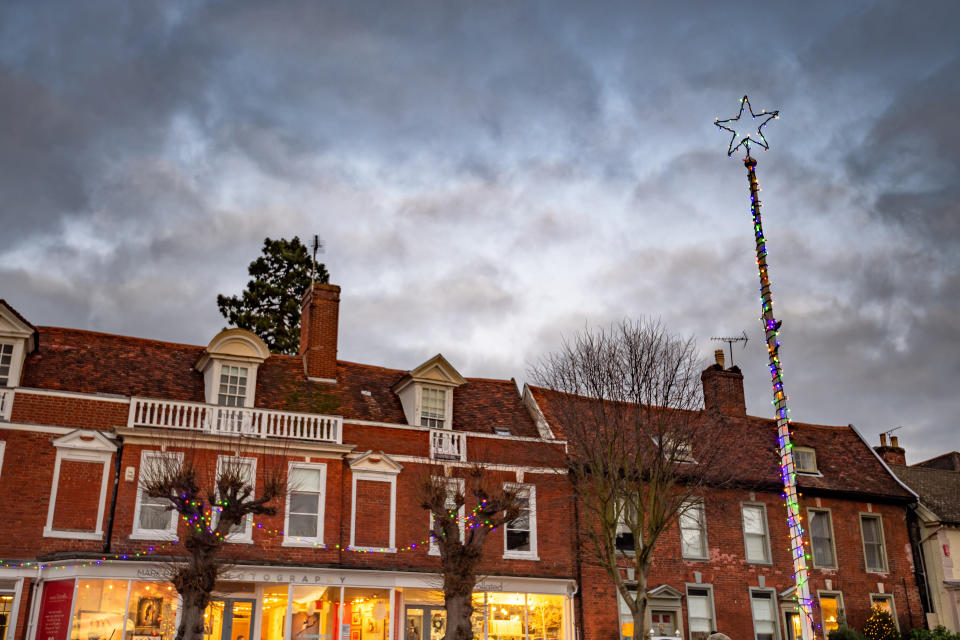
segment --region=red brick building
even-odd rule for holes
[[[141,491],[141,479],[151,466],[194,454],[211,468],[238,463],[259,483],[269,470],[285,473],[292,487],[275,516],[253,516],[231,534],[223,553],[231,564],[207,613],[208,640],[438,640],[445,626],[436,557],[428,542],[429,516],[416,497],[423,476],[444,474],[454,486],[474,462],[483,462],[492,481],[520,486],[527,505],[525,516],[490,536],[485,551],[484,576],[475,593],[474,633],[484,640],[616,640],[623,629],[613,585],[579,554],[574,503],[562,463],[566,443],[554,436],[548,394],[504,380],[465,378],[439,354],[405,372],[336,359],[340,287],[318,284],[305,298],[299,355],[272,355],[254,334],[236,329],[222,331],[203,347],[52,327],[35,327],[0,300],[0,497],[7,506],[8,534],[0,540],[0,640],[172,640],[177,617],[177,594],[164,580],[164,563],[183,555],[176,544],[187,524]],[[682,547],[677,526],[663,540],[650,582],[657,634],[694,638],[709,626],[736,638],[792,639],[791,610],[786,599],[793,583],[774,450],[774,422],[746,415],[740,372],[713,367],[704,372],[705,398],[755,452],[741,476],[753,489],[716,491],[703,498],[701,557],[691,558]],[[818,521],[812,581],[825,615],[861,626],[873,601],[893,609],[903,629],[923,623],[909,556],[904,506],[916,497],[895,479],[852,428],[796,425],[797,445],[808,471],[802,477],[803,506]]]
[[[794,600],[794,578],[776,446],[776,421],[747,415],[740,369],[714,364],[701,374],[706,409],[716,411],[717,428],[729,430],[719,442],[740,449],[728,457],[738,465],[726,485],[742,488],[706,489],[688,518],[673,526],[659,540],[647,586],[650,600],[645,628],[654,630],[653,636],[680,636],[695,639],[717,629],[735,639],[794,640],[800,636]],[[880,604],[892,611],[902,631],[925,624],[915,580],[904,508],[917,498],[890,471],[851,425],[839,427],[793,423],[801,506],[806,522],[806,539],[812,547],[811,592],[814,599],[815,623],[828,630],[844,623],[861,630],[873,605]],[[632,633],[632,618],[605,572],[584,552],[580,566],[582,628],[587,639],[608,639]],[[560,397],[543,389],[531,388],[532,397],[557,434],[563,434],[564,411]],[[717,445],[709,441],[690,443],[692,458],[706,459],[703,448]]]

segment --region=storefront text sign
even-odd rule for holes
[[[224,574],[223,579],[229,581],[275,582],[298,584],[340,584],[344,581],[341,576],[329,575],[296,573],[261,571],[232,571]]]
[[[74,587],[74,580],[58,580],[44,583],[43,592],[37,626],[36,640],[66,640],[69,628]]]

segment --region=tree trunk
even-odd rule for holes
[[[633,615],[634,623],[632,640],[643,640],[646,631],[645,626],[645,617],[647,606],[647,602],[645,597],[642,597],[637,604],[637,608]]]
[[[181,619],[177,634],[176,640],[203,640],[204,628],[204,613],[210,598],[210,594],[194,587],[186,587],[180,594],[182,598]]]
[[[473,606],[472,601],[472,590],[461,593],[445,594],[445,607],[447,614],[446,631],[444,640],[473,640],[472,623]]]

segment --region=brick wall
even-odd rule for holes
[[[762,586],[782,592],[793,586],[793,573],[784,506],[778,494],[741,491],[712,491],[705,503],[709,560],[691,561],[682,559],[678,526],[675,522],[660,538],[648,583],[650,589],[665,583],[684,593],[688,584],[699,582],[712,586],[717,629],[733,638],[750,638],[753,633],[749,588]],[[831,510],[838,569],[813,568],[810,572],[811,590],[815,597],[818,590],[827,590],[827,579],[832,590],[841,591],[848,624],[861,630],[871,609],[870,594],[882,592],[893,595],[901,629],[923,626],[922,610],[913,576],[913,560],[910,553],[904,505],[877,504],[834,498],[803,496],[801,506],[805,518],[807,508],[820,506]],[[616,591],[606,573],[590,561],[589,553],[585,550],[581,597],[583,609],[585,638],[609,640],[617,634],[618,616]],[[742,502],[765,503],[772,556],[772,565],[746,563],[740,508]],[[886,573],[867,573],[860,530],[860,513],[875,513],[882,517],[888,566]],[[689,633],[689,619],[684,598],[683,617],[685,638]],[[819,624],[819,610],[815,607],[815,617]],[[783,619],[778,623],[783,632]]]
[[[17,389],[10,421],[16,423],[37,424],[88,429],[110,430],[118,426],[125,426],[128,420],[129,404],[124,402],[99,401],[82,397],[60,396],[41,394],[34,394]]]
[[[361,480],[356,481],[355,509],[353,526],[355,531],[354,542],[355,546],[382,547],[390,547],[390,522],[392,485],[388,482]]]
[[[97,527],[97,516],[99,507],[104,465],[99,462],[90,462],[65,459],[61,461],[57,489],[57,495],[53,518],[53,528],[57,530],[95,532]]]

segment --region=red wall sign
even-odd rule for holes
[[[35,640],[67,640],[70,626],[71,610],[74,588],[74,579],[44,582]]]

